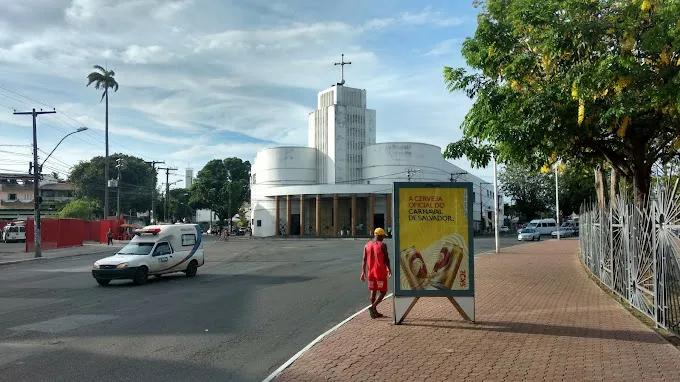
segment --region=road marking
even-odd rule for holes
[[[328,335],[336,330],[360,314],[366,311],[370,306],[370,305],[352,315],[318,337],[306,346],[287,361],[265,379],[263,382],[268,382],[272,381],[279,375],[287,368],[298,359],[312,347],[319,342]],[[389,294],[385,296],[385,299],[392,297],[393,293],[389,293]]]

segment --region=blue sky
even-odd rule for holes
[[[57,150],[45,169],[67,174],[71,165],[104,153],[104,105],[99,102],[100,92],[86,86],[86,77],[96,63],[114,70],[121,89],[110,96],[110,150],[160,161],[180,169],[174,182],[188,165],[197,171],[210,159],[236,156],[252,161],[258,149],[278,145],[306,145],[308,113],[316,108],[316,93],[339,80],[339,69],[333,65],[343,52],[352,65],[345,67],[346,85],[366,89],[369,108],[377,110],[377,141],[417,141],[443,146],[462,137],[459,127],[472,102],[462,94],[448,94],[442,76],[443,66],[464,66],[459,45],[476,29],[476,13],[471,0],[418,2],[402,0],[346,1],[274,0],[24,0],[20,2],[0,0],[0,33],[0,159],[0,170],[26,171],[31,151],[31,117],[12,115],[12,110],[54,107],[61,113],[38,117],[39,149],[49,152],[64,134],[82,125],[90,129],[69,138]],[[472,171],[487,180],[493,179],[490,168]],[[465,169],[471,168],[465,159],[453,162]]]

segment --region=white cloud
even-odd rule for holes
[[[460,43],[460,39],[452,38],[454,39],[450,39],[444,40],[435,45],[432,49],[424,54],[427,56],[439,56],[451,54],[455,52],[454,48]]]
[[[427,6],[423,11],[415,13],[407,12],[401,12],[397,17],[381,18],[375,18],[365,23],[364,27],[367,29],[382,29],[399,25],[430,25],[440,27],[448,27],[461,25],[464,19],[446,16],[440,11],[433,11],[431,7]]]
[[[165,51],[161,46],[155,45],[144,47],[134,44],[127,47],[123,53],[122,58],[124,63],[140,64],[155,63],[163,63],[168,62],[175,58],[175,54]]]
[[[394,10],[380,12],[394,15],[370,20],[337,19],[336,13],[317,13],[323,6],[300,6],[303,0],[281,6],[264,1],[234,0],[227,6],[217,0],[199,2],[176,0],[24,0],[31,6],[40,1],[50,3],[55,17],[35,24],[27,31],[17,29],[31,21],[30,6],[15,8],[12,20],[0,14],[0,84],[64,111],[93,130],[81,137],[97,152],[103,147],[104,106],[99,103],[99,92],[85,86],[85,77],[95,63],[115,70],[120,90],[111,96],[111,136],[113,140],[147,157],[198,163],[237,152],[246,157],[264,145],[239,141],[238,134],[283,144],[304,145],[307,139],[307,114],[316,107],[316,93],[340,80],[340,69],[333,65],[343,52],[352,65],[344,68],[347,85],[367,89],[369,107],[377,109],[379,140],[413,140],[442,145],[460,135],[459,126],[470,100],[447,94],[441,76],[441,63],[423,67],[419,61],[438,57],[455,60],[455,40],[447,27],[461,25],[462,19],[428,7],[419,12]],[[381,31],[397,30],[407,26],[419,26],[413,29],[432,31],[433,35],[429,51],[411,57],[386,58]],[[403,41],[406,51],[422,46]],[[0,95],[0,102],[9,106],[23,106],[4,99]]]

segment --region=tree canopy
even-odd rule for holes
[[[243,203],[250,200],[250,162],[235,157],[231,157],[223,160],[215,159],[208,162],[198,173],[196,179],[190,190],[190,205],[195,208],[205,208],[213,210],[220,220],[227,220],[236,214]]]
[[[494,154],[502,162],[516,162],[535,169],[559,159],[584,163],[608,163],[624,177],[636,183],[640,198],[648,194],[652,167],[656,161],[664,162],[676,156],[680,145],[680,18],[680,2],[653,0],[545,0],[537,3],[533,0],[484,0],[474,37],[465,40],[462,53],[471,70],[447,67],[443,71],[449,91],[463,91],[475,101],[462,126],[464,138],[448,146],[444,155],[450,158],[468,157],[475,167],[486,166]]]
[[[98,208],[98,203],[92,199],[84,198],[71,201],[62,208],[58,215],[61,218],[70,218],[86,220],[93,220],[95,216],[95,212]]]
[[[551,204],[554,203],[554,184],[551,188],[551,181],[549,175],[534,171],[529,171],[524,167],[520,165],[508,164],[501,169],[498,176],[503,194],[509,197],[513,202],[513,212],[522,221],[529,220],[537,217],[546,212],[551,210]]]
[[[141,158],[116,153],[109,157],[110,166],[115,164],[117,159],[123,159],[124,164],[121,173],[121,213],[146,211],[150,210],[152,191],[152,167]],[[69,176],[69,180],[76,185],[76,196],[80,198],[85,197],[95,200],[102,205],[104,200],[104,186],[101,181],[104,177],[104,157],[99,156],[87,161],[82,161],[74,166]],[[117,189],[113,188],[109,194],[109,205],[116,206],[116,193]],[[112,174],[113,179],[118,174]]]
[[[512,199],[513,204],[506,214],[516,216],[523,220],[528,220],[542,216],[555,216],[555,186],[554,171],[533,171],[521,165],[513,164],[507,164],[500,170],[499,179],[503,193]],[[592,181],[593,171],[582,165],[575,164],[567,166],[561,166],[558,171],[559,203],[562,217],[579,211],[584,202],[595,200],[595,186]]]

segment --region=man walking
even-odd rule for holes
[[[376,228],[374,232],[374,239],[368,242],[364,248],[362,267],[361,282],[366,281],[366,269],[368,266],[368,288],[370,292],[370,300],[371,304],[368,310],[371,318],[379,318],[384,316],[376,310],[377,305],[382,301],[386,294],[387,290],[387,278],[392,276],[387,246],[383,241],[386,234],[382,228]],[[379,293],[376,297],[377,291]]]
[[[107,233],[107,246],[113,244],[113,233],[111,228],[110,228]]]

